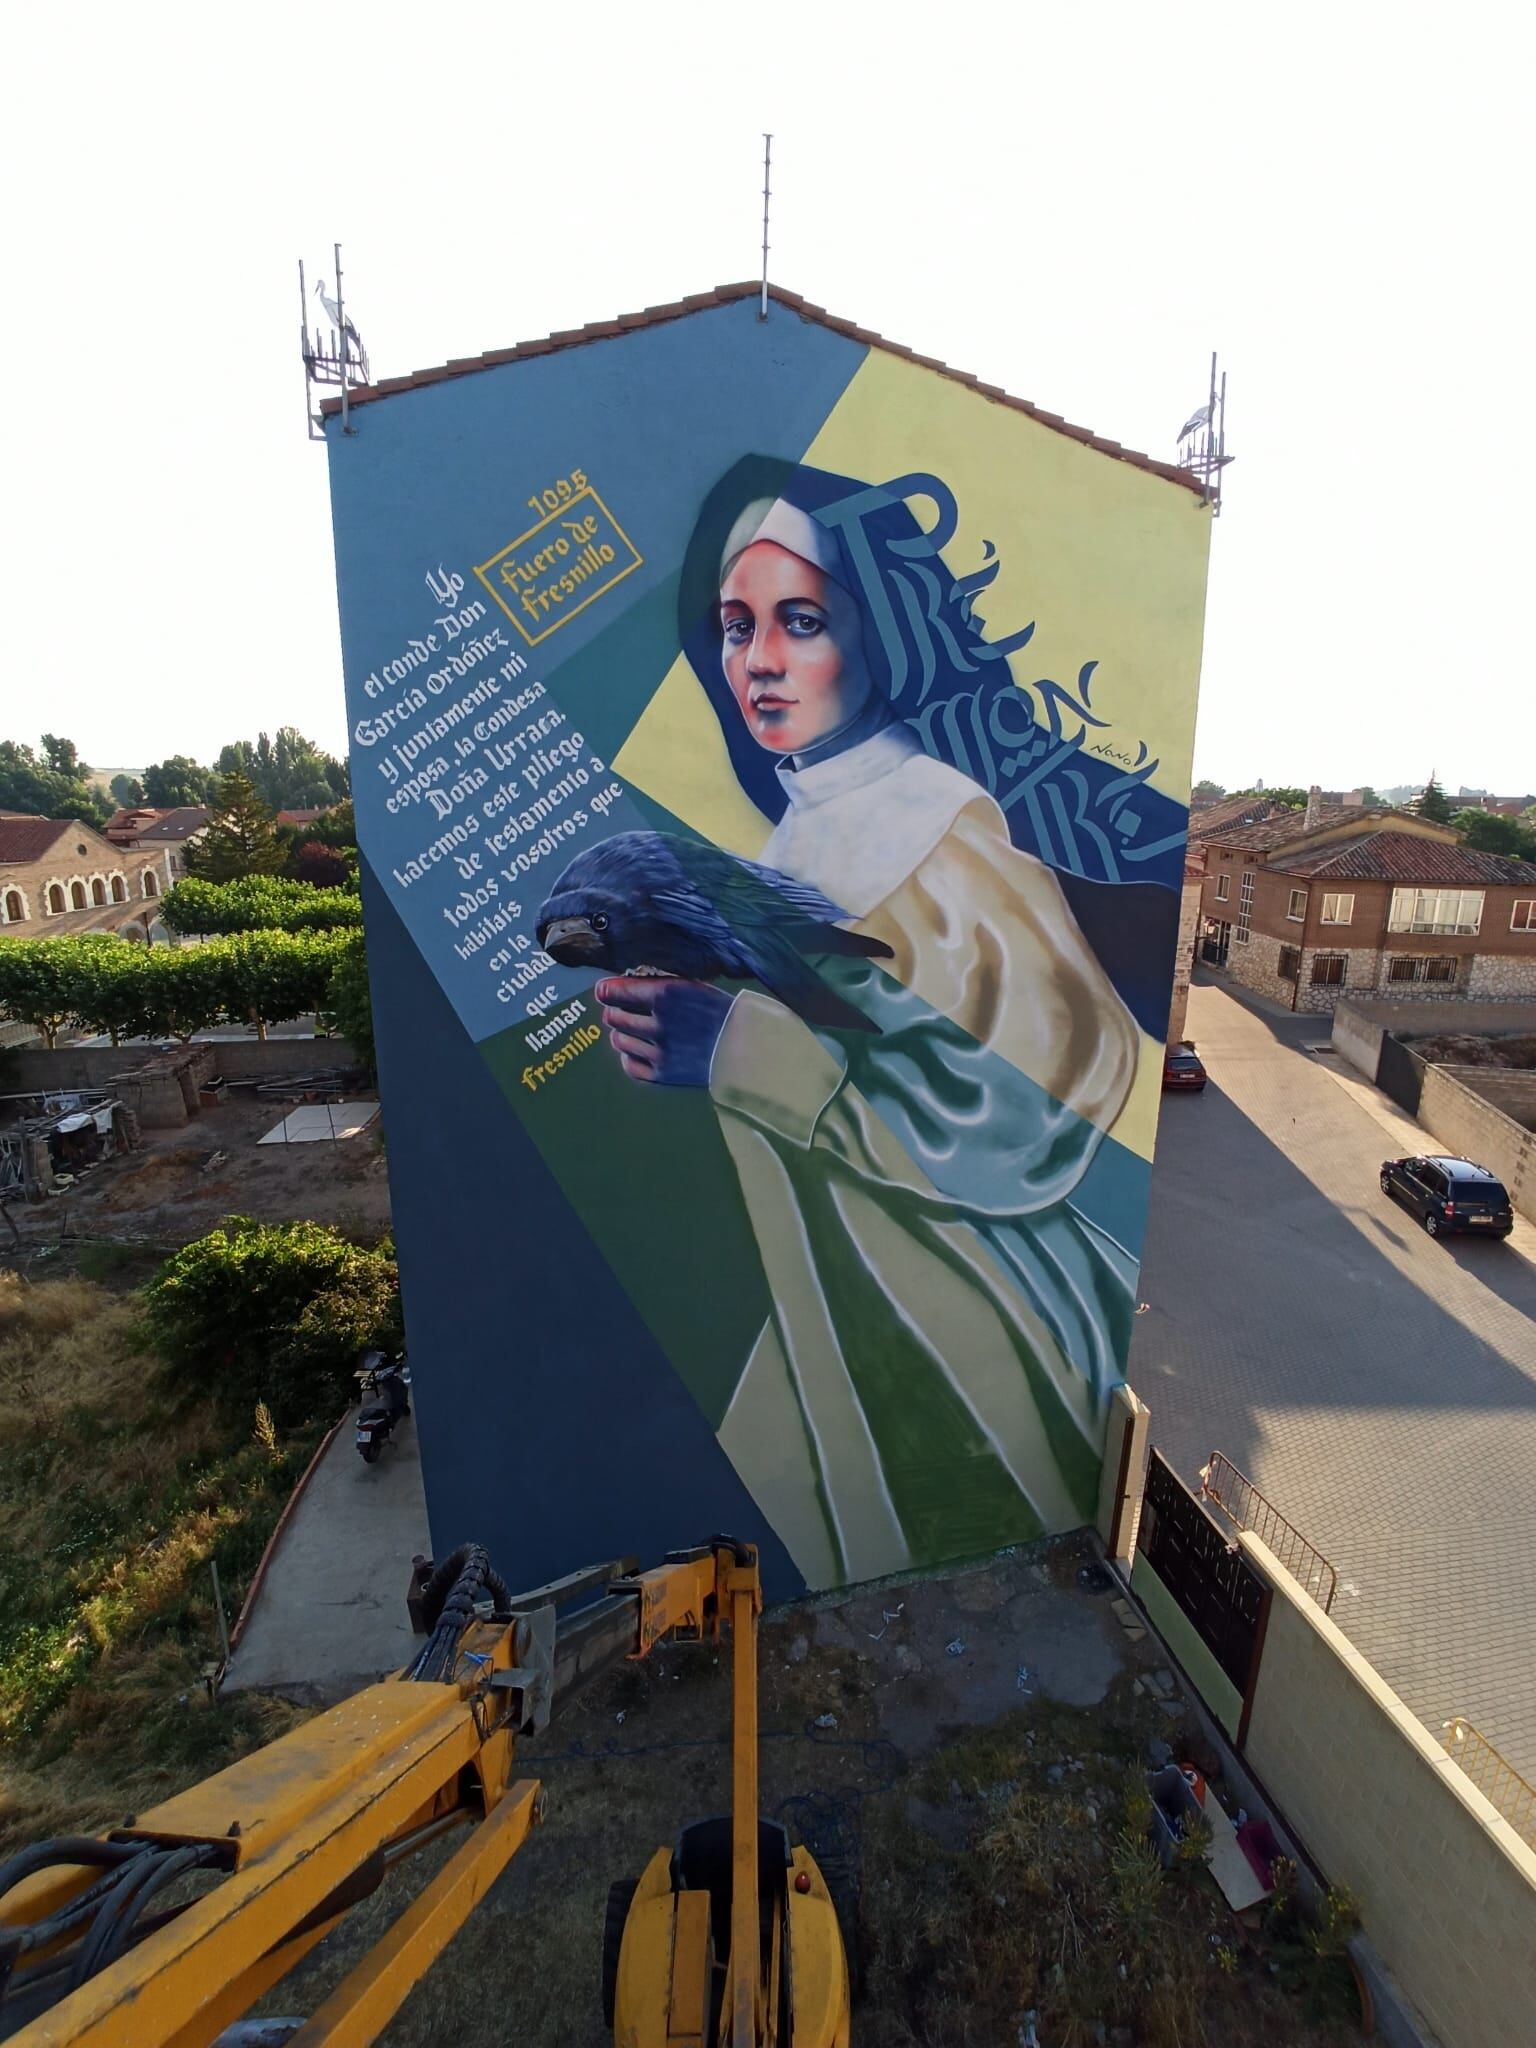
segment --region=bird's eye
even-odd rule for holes
[[[602,913],[597,913],[590,920],[592,930],[599,933],[605,932],[609,926],[609,919],[607,915]]]

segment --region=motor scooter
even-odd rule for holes
[[[361,1383],[362,1404],[356,1419],[355,1439],[358,1450],[365,1463],[371,1464],[377,1461],[385,1444],[390,1440],[396,1422],[410,1414],[408,1392],[411,1382],[410,1370],[403,1353],[391,1360],[384,1351],[375,1349],[365,1352],[355,1376]],[[369,1395],[378,1397],[370,1402]]]

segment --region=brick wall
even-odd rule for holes
[[[1331,1622],[1252,1534],[1244,1534],[1243,1549],[1274,1590],[1243,1756],[1329,1882],[1347,1885],[1360,1902],[1365,1931],[1410,2000],[1448,2048],[1486,2048],[1528,2040],[1536,2007],[1536,1856]]]
[[[1457,1065],[1444,1063],[1441,1070],[1503,1113],[1529,1133],[1536,1130],[1536,1071]]]

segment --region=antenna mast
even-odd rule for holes
[[[762,243],[761,294],[759,319],[765,321],[768,316],[768,273],[770,178],[772,134],[765,132]]]
[[[301,354],[306,378],[306,417],[309,439],[324,441],[323,417],[312,405],[313,386],[340,387],[342,432],[351,436],[358,431],[349,421],[349,391],[370,381],[367,359],[355,326],[347,318],[343,289],[340,243],[332,245],[336,285],[334,302],[325,298],[325,279],[319,279],[318,289],[334,332],[328,335],[318,323],[311,331],[309,300],[304,261],[298,264],[301,301]]]
[[[1206,404],[1187,421],[1178,438],[1179,465],[1202,480],[1202,502],[1211,506],[1213,516],[1219,516],[1222,508],[1222,471],[1234,458],[1226,452],[1225,432],[1226,372],[1218,370],[1217,353],[1213,352],[1211,360],[1209,396]]]

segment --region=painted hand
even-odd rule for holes
[[[673,1086],[708,1087],[712,1057],[733,999],[712,984],[682,979],[639,976],[606,977],[596,984],[595,995],[602,1007],[602,1019],[626,1075],[633,1080]]]

